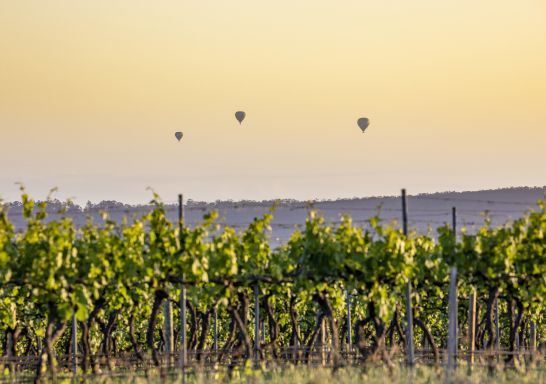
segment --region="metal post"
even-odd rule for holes
[[[448,370],[454,369],[456,366],[457,338],[457,268],[452,266],[450,274],[449,297],[449,305],[448,312],[449,316],[448,329]]]
[[[259,287],[257,282],[254,287],[255,304],[254,307],[254,322],[255,320],[254,329],[254,349],[255,361],[256,367],[258,364],[259,356],[260,334],[260,329],[259,306]]]
[[[401,194],[402,192],[402,218],[403,232],[406,237],[408,235],[407,216],[407,207],[406,194],[406,190],[402,188]]]
[[[182,372],[182,382],[185,383],[185,372],[187,361],[187,348],[186,325],[186,288],[185,284],[186,276],[183,272],[182,278],[182,282],[180,294],[180,315],[181,319],[180,324],[181,351],[180,356],[180,365]],[[179,194],[178,198],[179,202],[179,223],[180,235],[182,238],[182,229],[184,225],[184,214],[183,195]],[[181,244],[181,248],[185,245]]]
[[[458,334],[459,330],[458,315],[458,300],[457,275],[457,270],[455,270],[455,290],[454,301],[455,317],[454,322],[455,338],[454,363],[455,367],[457,366],[458,352]],[[456,207],[452,207],[452,229],[455,245],[457,242],[457,220]],[[455,266],[456,262],[455,258],[456,254],[456,248],[453,262]]]
[[[172,303],[168,297],[164,305],[164,328],[165,350],[167,366],[168,368],[171,364],[171,356],[174,351],[174,339],[173,324],[172,307]]]
[[[73,375],[76,376],[77,374],[77,326],[76,311],[74,311],[72,317],[72,343],[73,371]]]
[[[413,317],[411,301],[411,283],[409,280],[406,285],[406,311],[407,327],[406,334],[407,356],[407,364],[412,367],[414,363],[414,352],[413,329]]]
[[[172,364],[172,360],[171,356],[174,351],[174,333],[173,326],[172,307],[172,303],[168,297],[163,307],[164,316],[164,320],[163,333],[165,341],[165,350],[167,366],[168,367]],[[179,199],[179,210],[181,206],[181,201]],[[180,214],[179,219],[180,221]]]
[[[476,292],[474,288],[473,288],[471,293],[469,297],[469,312],[468,335],[468,339],[469,349],[468,360],[469,370],[471,371],[474,362],[475,340],[476,334],[475,336],[476,324]]]
[[[187,351],[186,328],[186,289],[185,285],[182,285],[180,297],[181,319],[180,328],[181,340],[181,344],[180,367],[181,365],[183,376],[185,373],[185,368],[187,360]],[[185,280],[185,273],[182,279]]]
[[[457,228],[456,211],[456,207],[452,207],[452,229],[455,240],[456,242],[457,240]]]
[[[184,207],[183,196],[184,195],[180,194],[178,196],[178,208],[179,224],[180,228],[182,228],[184,224]]]
[[[406,285],[406,313],[407,329],[406,333],[407,359],[407,364],[412,367],[414,363],[414,348],[413,325],[413,318],[411,298],[411,282],[408,278]],[[406,237],[408,234],[407,211],[406,190],[402,188],[402,216],[403,232]]]

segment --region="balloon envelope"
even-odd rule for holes
[[[241,124],[244,119],[245,119],[246,115],[247,114],[243,111],[237,111],[235,114],[235,116],[239,123]]]
[[[183,133],[181,132],[176,132],[175,135],[176,138],[179,142],[182,139],[183,135]]]
[[[364,117],[358,119],[357,123],[360,129],[364,132],[369,125],[369,119]]]

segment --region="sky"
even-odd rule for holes
[[[74,198],[77,202],[115,200],[133,203],[150,201],[150,186],[166,201],[174,201],[179,192],[194,200],[295,198],[300,199],[396,195],[403,186],[410,193],[546,185],[546,2],[542,0],[297,0],[258,1],[254,0],[93,0],[2,0],[0,6],[0,197],[6,200],[18,199],[20,181],[34,197],[43,198],[52,187],[59,187],[56,198]],[[370,127],[362,134],[355,122],[361,116],[370,118]],[[246,120],[239,126],[233,114],[239,109],[247,112]],[[182,142],[175,140],[174,131],[184,131]]]

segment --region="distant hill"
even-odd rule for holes
[[[384,221],[401,220],[401,201],[399,196],[380,196],[375,197],[328,200],[302,201],[293,200],[243,201],[218,201],[211,203],[188,200],[185,206],[185,219],[187,224],[192,225],[200,221],[207,211],[216,210],[220,213],[220,223],[229,225],[237,229],[244,229],[254,218],[263,215],[276,202],[277,206],[272,225],[271,244],[276,245],[286,242],[293,230],[304,224],[308,210],[312,208],[321,212],[329,223],[338,223],[342,214],[349,214],[357,225],[367,226],[369,218],[378,214]],[[466,226],[471,232],[483,223],[483,212],[487,212],[494,225],[499,225],[521,216],[525,211],[537,208],[537,201],[545,197],[545,187],[519,187],[490,190],[459,192],[447,192],[413,195],[408,196],[408,208],[409,224],[412,229],[421,232],[434,231],[436,227],[451,222],[452,207],[456,207],[458,227]],[[49,219],[59,218],[58,210],[62,208],[66,209],[66,215],[72,218],[78,227],[83,225],[90,216],[95,222],[102,222],[100,211],[107,211],[112,219],[119,222],[124,217],[140,216],[151,209],[149,205],[134,206],[114,201],[105,201],[83,207],[54,200],[49,205]],[[10,220],[19,228],[23,228],[25,224],[21,214],[21,202],[7,203]],[[178,209],[176,205],[165,205],[170,220],[176,222]]]

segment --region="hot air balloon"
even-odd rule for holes
[[[368,127],[369,125],[369,119],[364,117],[358,119],[357,123],[359,127],[362,130],[363,134]]]
[[[179,131],[177,132],[175,132],[175,136],[178,141],[180,141],[182,138],[183,137],[183,133]]]
[[[245,119],[246,115],[247,114],[243,111],[237,111],[235,114],[235,116],[239,123],[241,124],[244,119]]]

